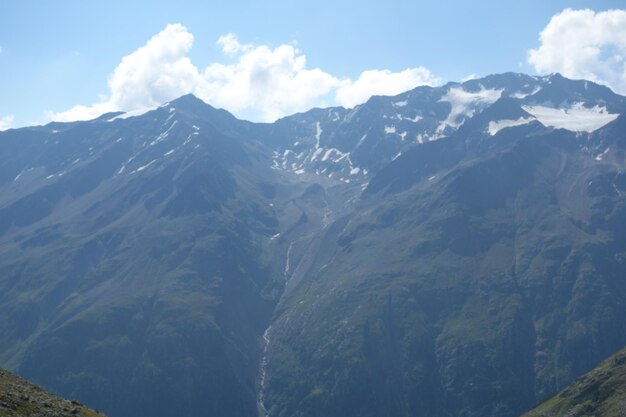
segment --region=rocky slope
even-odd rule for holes
[[[626,416],[626,349],[623,349],[602,363],[592,371],[576,379],[572,384],[531,411],[523,415],[523,417],[562,417],[569,416],[573,417],[582,416],[611,417],[619,417]]]
[[[0,416],[5,417],[69,417],[73,416],[84,417],[97,417],[103,415],[82,405],[78,401],[72,400],[66,400],[50,394],[40,387],[32,384],[25,380],[7,371],[0,369]]]

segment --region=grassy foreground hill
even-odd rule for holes
[[[40,387],[29,382],[7,371],[0,369],[0,417],[16,417],[20,416],[37,417],[63,417],[67,416],[96,417],[103,415],[82,405],[79,402],[62,399],[49,393]]]
[[[600,364],[597,368],[577,379],[567,388],[561,391],[531,411],[521,417],[559,417],[563,416],[574,417],[590,416],[599,417],[617,417],[626,416],[626,347]]]

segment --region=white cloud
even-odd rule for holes
[[[337,102],[343,106],[352,107],[365,101],[370,97],[374,95],[393,95],[398,94],[421,85],[434,85],[438,84],[442,81],[433,75],[429,70],[423,67],[409,68],[400,72],[392,72],[388,70],[368,70],[363,72],[356,81],[347,80],[343,82],[341,87],[338,88],[336,96]]]
[[[233,55],[241,51],[247,50],[251,48],[251,45],[242,45],[239,41],[237,36],[233,33],[229,33],[218,38],[217,44],[221,46],[223,52],[227,55]]]
[[[65,111],[60,112],[46,111],[44,112],[45,116],[51,120],[59,122],[69,122],[79,120],[88,120],[96,118],[105,113],[121,110],[111,102],[107,100],[89,106],[79,105],[73,107]]]
[[[157,106],[169,100],[193,91],[195,86],[202,82],[199,72],[187,56],[193,44],[193,35],[183,26],[179,24],[170,24],[162,31],[150,39],[146,44],[122,59],[109,78],[108,83],[110,90],[110,96],[102,98],[99,102],[90,106],[78,105],[64,112],[47,114],[53,120],[60,121],[83,120],[94,118],[106,112],[122,110],[128,111]]]
[[[541,45],[537,49],[533,49],[528,52],[528,61],[539,73],[559,72],[570,78],[582,78],[608,85],[619,92],[626,93],[626,10],[610,10],[602,12],[597,12],[588,9],[582,10],[566,9],[554,16],[540,34]]]
[[[467,81],[469,81],[479,78],[475,75],[477,74],[472,73],[463,78],[461,81],[463,83]]]
[[[367,100],[373,94],[396,94],[423,84],[431,84],[440,82],[428,70],[422,67],[408,69],[396,73],[386,70],[365,70],[356,81],[337,77],[318,68],[307,68],[305,54],[292,44],[285,44],[274,47],[263,45],[242,44],[234,33],[229,33],[218,38],[217,43],[225,55],[234,61],[228,64],[214,63],[200,71],[187,57],[193,45],[194,36],[181,24],[171,24],[150,39],[146,44],[124,58],[111,75],[108,82],[110,94],[94,104],[88,106],[80,105],[59,113],[47,112],[50,119],[60,121],[83,120],[94,118],[105,112],[116,111],[131,111],[154,107],[188,93],[193,93],[210,104],[224,108],[236,114],[258,120],[271,121],[284,115],[307,110],[315,106],[325,106],[337,103],[347,106],[353,106]]]
[[[252,112],[259,113],[262,120],[270,121],[286,114],[306,110],[315,105],[340,84],[339,79],[319,69],[306,69],[306,57],[293,45],[281,45],[275,48],[264,46],[241,45],[233,34],[220,37],[218,41],[225,53],[236,56],[237,62],[227,65],[216,63],[208,66],[203,73],[204,82],[197,86],[196,94],[207,102],[234,112]]]
[[[0,117],[0,131],[3,131],[11,128],[13,124],[14,119],[14,115],[7,115],[9,116]]]

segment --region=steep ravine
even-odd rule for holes
[[[320,248],[321,237],[332,222],[334,212],[332,203],[341,205],[343,210],[348,210],[359,190],[354,187],[342,187],[330,191],[316,183],[307,188],[299,198],[289,202],[285,205],[294,204],[301,212],[296,224],[285,224],[286,232],[281,232],[278,238],[289,244],[283,244],[284,250],[277,254],[276,262],[283,262],[282,266],[276,269],[282,272],[282,290],[277,302],[272,320],[268,325],[263,334],[260,341],[262,354],[260,359],[257,383],[257,405],[259,417],[271,417],[270,408],[266,402],[266,394],[268,386],[269,360],[269,354],[272,344],[272,335],[275,322],[281,315],[281,307],[283,299],[291,291],[307,272]],[[318,204],[310,204],[304,205],[298,204],[299,199],[315,200]]]

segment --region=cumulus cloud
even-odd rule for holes
[[[582,78],[605,84],[622,93],[626,93],[626,10],[612,10],[597,12],[588,9],[582,10],[566,9],[554,16],[540,34],[540,47],[528,51],[528,61],[539,73],[559,72],[570,78]]]
[[[196,93],[206,101],[214,105],[225,108],[236,113],[253,111],[260,113],[261,119],[270,121],[289,113],[309,109],[341,83],[337,78],[319,69],[307,69],[306,58],[294,45],[281,45],[275,48],[265,46],[241,45],[234,35],[230,34],[219,38],[218,42],[224,53],[236,56],[236,62],[228,65],[217,63],[208,66],[203,73],[204,82],[197,86]]]
[[[231,33],[219,37],[217,44],[223,53],[233,61],[228,64],[214,63],[201,70],[192,63],[188,56],[195,37],[181,24],[171,24],[150,39],[146,44],[122,59],[109,78],[108,83],[110,94],[91,106],[80,105],[63,112],[47,114],[54,121],[88,120],[110,111],[131,111],[152,108],[187,93],[192,93],[214,106],[222,107],[238,115],[265,121],[272,121],[284,115],[306,110],[315,106],[325,106],[337,103],[351,107],[364,101],[374,94],[396,94],[423,84],[431,84],[439,82],[425,67],[410,68],[400,72],[392,72],[388,70],[365,70],[356,81],[335,76],[317,68],[308,68],[305,54],[292,44],[285,44],[274,47],[241,43],[235,34]]]
[[[242,45],[239,41],[237,36],[233,33],[229,33],[218,38],[217,44],[221,46],[224,53],[228,55],[233,55],[241,51],[250,49],[253,45]]]
[[[14,115],[7,115],[9,116],[0,117],[0,131],[3,131],[11,128],[13,124],[14,119]]]
[[[49,113],[48,115],[52,120],[61,121],[84,120],[94,118],[106,112],[139,110],[157,106],[169,100],[193,91],[195,86],[203,81],[197,69],[187,56],[193,44],[193,35],[183,26],[179,24],[170,24],[162,31],[153,37],[143,46],[123,58],[119,65],[115,68],[108,81],[110,96],[101,98],[100,102],[89,106],[79,105],[61,113]]]
[[[392,72],[388,70],[368,70],[363,72],[356,81],[345,80],[338,89],[336,94],[337,102],[343,106],[352,107],[367,100],[370,97],[374,95],[395,95],[413,88],[420,85],[434,85],[438,84],[442,81],[433,75],[429,70],[423,67],[409,68],[399,72]]]

